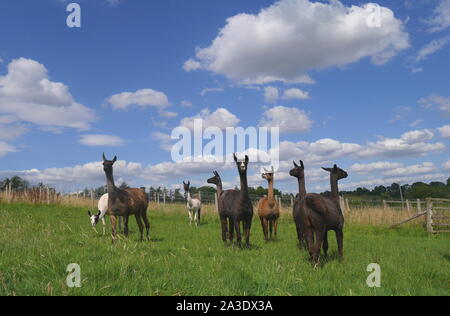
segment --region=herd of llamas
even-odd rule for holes
[[[305,167],[302,161],[298,164],[294,160],[294,166],[289,175],[298,179],[299,193],[295,199],[293,207],[293,216],[295,223],[300,247],[308,250],[311,260],[316,266],[319,262],[319,257],[322,249],[326,257],[328,250],[328,231],[335,231],[338,247],[339,257],[343,257],[343,236],[344,219],[339,200],[338,181],[347,177],[347,173],[335,165],[331,168],[322,168],[330,174],[331,196],[327,197],[320,195],[306,192],[305,181]],[[123,217],[123,235],[128,236],[128,222],[131,215],[135,216],[139,228],[141,241],[143,240],[145,227],[147,240],[150,238],[150,225],[147,215],[147,211],[149,202],[148,195],[140,189],[133,188],[127,189],[120,189],[114,184],[113,165],[118,159],[108,160],[103,153],[103,165],[107,183],[107,193],[100,200],[98,206],[98,214],[88,213],[93,227],[101,220],[105,231],[105,214],[110,215],[112,230],[112,239],[114,244],[117,237],[117,221],[121,230],[121,223]],[[233,244],[235,233],[237,245],[242,248],[242,236],[244,237],[246,247],[250,247],[250,232],[254,214],[253,205],[248,192],[247,174],[249,162],[249,156],[240,161],[234,153],[234,158],[240,178],[240,190],[223,190],[221,178],[217,171],[213,171],[214,176],[206,182],[215,185],[217,189],[218,212],[222,230],[222,239],[225,244]],[[258,215],[260,219],[265,240],[276,239],[277,235],[278,222],[280,215],[280,206],[274,195],[274,177],[275,173],[272,166],[271,170],[264,169],[262,176],[268,183],[268,195],[260,199],[257,208]],[[183,182],[190,223],[198,226],[200,222],[202,205],[200,199],[190,196],[190,182]]]

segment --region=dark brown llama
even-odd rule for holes
[[[240,192],[237,190],[223,190],[221,178],[218,171],[213,171],[214,176],[206,181],[207,183],[216,185],[217,191],[218,207],[218,211],[221,224],[222,232],[222,239],[225,244],[229,240],[232,244],[234,237],[234,231],[233,210],[234,209],[230,207],[235,203],[231,203],[231,201],[239,199]],[[227,209],[227,206],[231,208]],[[228,203],[223,202],[227,201]]]
[[[264,236],[265,240],[269,242],[269,232],[270,234],[270,240],[274,236],[276,240],[277,234],[278,219],[280,215],[280,209],[279,204],[276,200],[274,196],[274,171],[273,166],[270,172],[264,168],[265,172],[261,176],[268,181],[268,196],[261,198],[258,204],[258,214],[260,218]]]
[[[343,236],[344,218],[341,210],[339,201],[338,182],[341,179],[347,178],[348,174],[343,170],[334,165],[334,168],[322,168],[330,173],[331,191],[332,189],[331,197],[327,198],[317,194],[307,194],[300,202],[300,214],[301,228],[305,235],[306,240],[309,253],[312,261],[317,265],[319,264],[320,252],[323,244],[324,255],[327,256],[328,248],[328,241],[327,234],[329,230],[335,230],[339,256],[343,259]]]
[[[147,216],[148,200],[148,196],[143,190],[134,188],[122,190],[115,186],[113,174],[113,165],[117,160],[117,156],[111,161],[106,159],[105,155],[103,153],[103,165],[107,180],[108,206],[108,213],[111,217],[111,221],[113,242],[115,241],[117,232],[116,230],[117,216],[124,217],[124,232],[125,236],[128,236],[128,223],[130,215],[135,215],[138,226],[140,231],[141,241],[143,240],[143,236],[144,226],[142,222],[143,219],[146,229],[147,235],[147,239],[149,239],[149,235],[150,225]]]
[[[300,166],[294,160],[294,168],[290,172],[290,176],[297,178],[298,182],[299,192],[294,201],[293,210],[293,216],[296,227],[299,244],[300,248],[306,249],[306,242],[301,223],[301,201],[306,195],[305,177],[304,172],[305,169],[303,161],[300,160]]]

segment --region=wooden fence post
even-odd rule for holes
[[[383,200],[383,208],[386,212],[387,208],[387,201],[385,200]]]
[[[347,212],[348,211],[350,211],[349,200],[348,198],[345,198],[345,203]]]
[[[164,191],[163,196],[163,203],[165,206],[166,202],[166,191]]]
[[[433,233],[433,222],[432,215],[433,217],[433,212],[432,207],[433,209],[433,203],[431,199],[427,199],[427,230],[429,233]]]
[[[407,211],[410,212],[411,208],[410,205],[411,207],[410,202],[409,200],[408,200],[406,200]]]
[[[339,198],[340,202],[340,206],[343,214],[345,215],[346,211],[345,198],[341,196]]]
[[[417,207],[418,213],[422,213],[421,200],[419,199],[417,199]]]
[[[294,198],[291,194],[291,199],[290,197],[291,201],[291,208],[293,208],[294,204]]]

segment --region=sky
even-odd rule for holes
[[[450,177],[450,91],[449,87],[450,17],[450,0],[404,0],[380,1],[371,4],[358,1],[259,0],[195,1],[167,0],[79,0],[81,27],[69,27],[67,7],[70,0],[0,1],[0,179],[18,175],[34,184],[43,182],[65,192],[97,187],[106,183],[101,164],[103,151],[109,159],[119,157],[114,169],[116,182],[125,181],[133,186],[164,186],[177,189],[187,179],[197,186],[205,185],[213,170],[221,172],[225,187],[232,188],[240,184],[234,163],[173,161],[171,151],[176,140],[171,139],[172,131],[178,127],[191,128],[194,118],[202,119],[205,127],[224,129],[228,127],[279,127],[280,145],[271,149],[279,155],[280,165],[275,177],[276,187],[288,192],[297,191],[296,181],[288,175],[293,160],[305,162],[308,192],[329,190],[328,174],[321,169],[335,164],[349,172],[349,177],[339,184],[345,190],[395,183],[443,181]],[[250,161],[249,185],[266,185],[260,174],[260,164]],[[257,149],[248,147],[248,154]]]

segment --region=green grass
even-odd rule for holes
[[[345,239],[345,258],[343,263],[336,259],[336,246],[334,234],[330,235],[330,246],[331,258],[318,269],[313,269],[306,253],[297,248],[294,226],[289,216],[284,217],[280,224],[279,241],[264,243],[259,222],[255,218],[252,230],[252,249],[242,250],[235,247],[224,247],[220,237],[219,223],[215,215],[206,215],[201,227],[189,227],[185,212],[164,214],[157,211],[150,212],[152,242],[140,243],[135,220],[130,218],[130,239],[122,239],[112,246],[110,237],[96,233],[89,225],[86,210],[81,208],[49,206],[35,206],[24,204],[0,205],[0,295],[252,295],[450,295],[450,236],[430,236],[419,227],[388,230],[382,227],[347,225]],[[82,287],[71,289],[66,286],[66,268],[71,262],[81,265]],[[369,274],[366,269],[371,262],[380,264],[382,271],[382,288],[367,288],[366,281]]]

